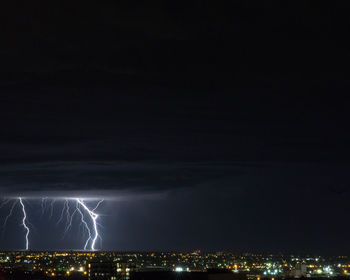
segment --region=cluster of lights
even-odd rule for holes
[[[258,280],[265,276],[271,279],[278,277],[283,273],[286,277],[317,276],[326,276],[330,278],[340,275],[347,275],[350,268],[350,259],[345,259],[339,262],[334,263],[334,258],[328,259],[322,259],[321,262],[316,262],[314,258],[309,260],[302,258],[292,260],[284,255],[282,259],[270,258],[264,256],[254,259],[250,256],[247,258],[230,254],[207,253],[203,254],[179,253],[127,253],[105,252],[89,252],[84,251],[80,252],[16,252],[10,253],[6,252],[0,253],[0,262],[2,266],[10,271],[20,264],[25,264],[29,271],[36,271],[44,273],[48,276],[70,276],[74,274],[88,275],[90,271],[90,264],[102,261],[112,262],[116,264],[114,273],[129,274],[132,268],[127,266],[131,263],[133,267],[137,269],[165,267],[177,273],[196,271],[206,271],[211,268],[226,269],[237,273],[250,270],[259,275]]]
[[[269,268],[268,270],[263,272],[264,275],[268,275],[266,274],[273,275],[277,275],[277,274],[282,272],[282,270],[278,269],[270,270]]]

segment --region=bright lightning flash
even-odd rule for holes
[[[88,230],[89,236],[89,237],[85,244],[85,249],[90,239],[91,241],[91,250],[93,251],[97,250],[95,249],[95,245],[96,241],[99,237],[97,222],[99,215],[94,212],[103,200],[100,200],[96,206],[96,207],[91,210],[89,209],[82,199],[76,198],[77,203],[81,206],[83,207],[83,208],[88,214],[91,218],[93,224],[94,232],[94,236],[92,239],[90,230]],[[83,214],[82,216],[82,223],[83,221],[86,226],[86,223],[83,218]]]
[[[63,237],[65,236],[67,232],[71,229],[74,217],[76,213],[80,215],[80,225],[87,231],[88,237],[84,245],[84,250],[88,250],[87,249],[90,244],[90,250],[95,252],[96,248],[96,240],[102,237],[99,234],[97,221],[100,216],[95,212],[100,205],[103,201],[103,199],[98,201],[94,208],[89,208],[88,204],[81,198],[64,198],[63,208],[62,208],[60,217],[56,224],[58,227],[62,221],[66,220],[66,224]],[[20,204],[22,213],[23,213],[22,223],[21,224],[25,230],[25,250],[28,250],[30,246],[29,247],[30,224],[28,220],[23,197],[18,197],[16,201],[12,205],[3,225],[3,227],[5,230],[8,219],[13,215],[13,211],[18,201]],[[41,199],[41,216],[44,214],[47,207],[47,200],[50,199],[46,197]],[[53,206],[56,199],[53,199],[50,204],[50,213],[49,217],[51,218],[53,214]],[[84,212],[91,218],[91,222],[88,223],[84,216]],[[1,208],[11,200],[9,199],[3,202],[0,206]],[[70,208],[70,201],[74,201],[74,207]]]
[[[27,223],[27,216],[24,204],[21,197],[18,198],[22,208],[23,215],[22,224],[26,231],[25,240],[26,240],[26,244],[25,249],[28,250],[29,248],[29,235],[30,231],[29,226],[28,228],[26,221]]]

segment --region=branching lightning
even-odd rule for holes
[[[24,203],[23,204],[23,200],[21,197],[17,197],[19,198],[14,201],[13,201],[12,205],[8,214],[5,218],[3,225],[3,229],[2,234],[3,236],[7,225],[7,223],[10,217],[12,217],[14,209],[18,202],[20,203],[21,207],[21,211],[23,215],[22,222],[21,224],[24,228],[26,233],[25,236],[25,250],[28,250],[29,248],[29,239],[30,229],[28,225],[29,224],[30,224],[27,218],[27,215]],[[1,204],[0,209],[10,201],[9,199],[7,200]]]
[[[8,219],[12,216],[13,212],[14,209],[18,201],[16,201],[18,200],[14,201],[10,209],[9,213],[6,217],[3,224],[3,228],[5,229],[7,224]]]
[[[63,219],[63,218],[65,211],[66,208],[68,204],[69,203],[67,199],[65,199],[65,202],[64,202],[60,217],[56,224],[57,225],[59,225]]]
[[[99,200],[94,208],[90,209],[84,201],[83,199],[79,198],[66,198],[63,204],[63,207],[61,213],[59,221],[58,219],[57,225],[61,223],[64,218],[64,214],[66,217],[66,223],[63,238],[65,237],[67,233],[72,227],[74,220],[75,214],[79,212],[80,218],[79,223],[87,231],[88,237],[84,245],[84,250],[88,250],[87,249],[90,243],[90,250],[96,250],[96,242],[98,238],[101,238],[98,231],[98,225],[97,220],[99,215],[95,212],[100,205],[104,200]],[[92,227],[91,229],[89,225],[84,216],[84,212],[88,214],[91,219]],[[74,211],[71,212],[71,208],[70,203],[71,200],[75,200]]]
[[[85,244],[85,249],[89,241],[90,239],[91,241],[91,249],[92,251],[96,250],[95,247],[96,240],[100,237],[99,236],[97,222],[99,215],[94,212],[103,201],[104,200],[100,200],[95,207],[91,210],[89,209],[82,199],[77,198],[76,201],[84,208],[91,218],[93,224],[94,232],[94,236],[95,237],[91,238],[91,233],[89,229],[88,233],[89,231],[89,237]]]
[[[68,232],[73,229],[73,224],[78,224],[78,229],[83,228],[83,235],[87,234],[87,238],[84,243],[84,250],[96,251],[96,242],[98,239],[102,240],[99,231],[99,225],[97,221],[100,215],[95,212],[103,201],[103,199],[98,201],[94,208],[90,208],[84,199],[80,198],[59,198],[52,199],[47,197],[43,197],[40,204],[41,208],[41,212],[40,219],[47,212],[50,220],[52,218],[54,211],[54,205],[57,200],[63,200],[62,209],[61,209],[59,218],[56,223],[56,226],[60,226],[63,222],[64,229],[62,238],[65,238]],[[28,217],[25,205],[25,198],[19,197],[13,201],[8,214],[5,218],[3,225],[3,234],[6,228],[8,220],[14,215],[14,209],[19,202],[22,215],[21,221],[21,225],[25,230],[25,247],[26,251],[30,248],[30,244],[29,240],[31,224],[28,220]],[[1,208],[8,204],[13,199],[6,199],[0,206]],[[88,221],[86,218],[88,216]]]
[[[91,232],[89,227],[87,223],[84,219],[84,215],[78,206],[77,210],[81,216],[81,222],[84,226],[88,233],[88,238],[85,243],[84,248],[84,250],[86,250],[90,240],[91,240]]]
[[[49,218],[51,219],[53,215],[54,205],[54,204],[56,201],[56,199],[53,199],[50,204],[50,213]]]
[[[45,212],[46,208],[46,206],[47,198],[45,197],[41,199],[41,210],[42,208],[41,216],[43,216]]]
[[[66,234],[72,226],[74,216],[78,209],[78,205],[76,205],[76,209],[74,210],[72,214],[70,214],[69,209],[69,202],[70,201],[66,200],[67,205],[68,205],[66,212],[67,222],[66,220],[66,225],[63,237],[64,238]]]

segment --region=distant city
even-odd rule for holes
[[[91,280],[106,279],[110,280],[155,279],[208,279],[267,280],[301,278],[312,278],[316,279],[331,278],[350,278],[350,258],[346,256],[335,256],[329,257],[305,255],[257,254],[248,253],[240,254],[225,252],[217,252],[205,253],[198,250],[193,252],[98,252],[76,251],[0,251],[0,279],[86,279]]]

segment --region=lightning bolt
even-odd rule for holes
[[[41,216],[43,216],[45,212],[46,208],[46,206],[47,198],[45,197],[41,199],[41,210],[42,208]]]
[[[103,201],[104,200],[100,200],[95,207],[91,210],[88,207],[82,199],[78,198],[76,198],[77,203],[87,212],[91,219],[93,224],[94,233],[94,237],[92,238],[90,229],[87,227],[88,229],[89,237],[86,242],[84,248],[85,250],[87,246],[87,245],[91,239],[91,244],[90,249],[93,251],[97,250],[95,248],[95,246],[96,240],[100,237],[98,231],[97,220],[99,216],[99,215],[95,213],[95,211],[98,207]],[[86,227],[87,223],[85,221],[83,222],[83,214],[82,217],[82,221]]]
[[[62,221],[65,225],[62,239],[65,237],[67,233],[72,227],[76,216],[80,216],[79,222],[80,222],[79,230],[83,227],[83,235],[88,234],[87,238],[84,244],[84,250],[88,249],[92,251],[96,251],[96,243],[99,238],[102,241],[99,231],[99,225],[97,221],[100,215],[95,212],[104,200],[97,201],[96,206],[92,208],[81,198],[64,198],[63,206],[60,215],[59,220],[55,223],[58,227]],[[29,240],[30,231],[33,226],[28,220],[28,218],[24,199],[22,197],[18,197],[12,204],[3,224],[3,234],[4,234],[8,220],[13,214],[15,208],[19,203],[22,214],[23,214],[21,226],[25,229],[25,250],[29,250],[30,245]],[[50,219],[52,218],[54,211],[54,204],[56,199],[51,200],[49,197],[41,198],[41,218],[47,211]],[[0,209],[8,203],[13,199],[7,199],[0,204]],[[87,215],[90,219],[86,220]]]
[[[29,248],[29,236],[30,230],[28,226],[27,225],[27,216],[24,204],[21,197],[18,198],[18,199],[21,205],[22,210],[23,214],[22,225],[25,229],[26,230],[25,241],[26,241],[25,250],[28,250]]]
[[[54,204],[56,200],[54,199],[53,199],[50,204],[50,213],[49,218],[51,219],[53,215],[54,208]]]
[[[74,213],[70,214],[69,207],[69,202],[67,202],[68,207],[65,209],[67,209],[66,212],[67,219],[66,226],[63,237],[64,238],[69,229],[72,227],[73,219],[75,214],[78,210],[78,203],[76,203],[76,209],[72,212]]]
[[[6,228],[7,223],[8,219],[12,216],[14,208],[16,205],[18,201],[14,201],[11,208],[10,209],[9,213],[6,217],[3,224],[3,227]]]
[[[89,227],[87,223],[84,219],[84,215],[80,209],[78,205],[78,207],[77,210],[81,216],[81,222],[84,226],[88,233],[88,238],[85,243],[84,248],[84,250],[86,250],[89,242],[91,239],[91,232]]]
[[[66,210],[67,207],[69,210],[68,201],[69,200],[65,199],[65,202],[64,202],[60,217],[56,224],[57,225],[59,225],[63,218],[64,214]]]

